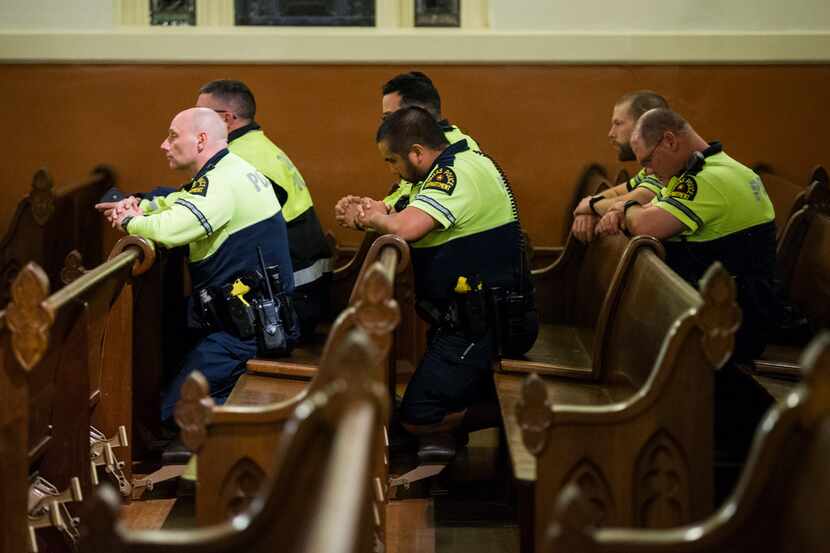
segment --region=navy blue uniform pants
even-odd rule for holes
[[[494,341],[491,332],[475,342],[461,334],[448,331],[436,330],[430,334],[425,354],[408,385],[401,404],[400,417],[402,422],[417,425],[427,425],[441,422],[447,414],[462,411],[475,404],[496,399],[492,374],[492,361],[494,357]]]
[[[191,372],[197,370],[203,373],[210,386],[210,395],[219,405],[225,402],[237,380],[245,370],[246,361],[256,356],[256,339],[242,340],[226,332],[212,332],[200,339],[192,350],[186,355],[182,368],[172,381],[162,393],[161,421],[166,421],[173,416],[175,405],[179,398],[181,387]]]

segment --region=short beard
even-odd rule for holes
[[[620,144],[618,155],[618,160],[623,162],[632,161],[636,160],[636,156],[633,151],[631,147],[630,143]]]

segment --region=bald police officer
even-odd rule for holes
[[[228,150],[226,125],[214,111],[206,108],[192,108],[179,113],[171,122],[167,137],[161,145],[171,168],[189,172],[193,177],[180,191],[136,203],[128,203],[125,209],[113,215],[122,229],[132,235],[142,236],[168,247],[187,245],[190,274],[195,298],[203,290],[215,290],[228,286],[239,274],[254,272],[259,268],[257,246],[261,248],[267,266],[278,265],[281,279],[287,294],[293,291],[293,276],[286,226],[279,203],[269,181],[250,164]],[[219,403],[224,402],[244,368],[246,361],[257,354],[256,338],[241,339],[232,329],[218,328],[206,319],[191,300],[191,326],[201,334],[195,346],[188,354],[180,371],[164,391],[161,416],[163,421],[171,419],[182,383],[193,370],[201,371],[209,382],[211,396]]]

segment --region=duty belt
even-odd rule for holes
[[[296,288],[313,282],[320,278],[327,272],[331,272],[332,258],[323,258],[316,261],[311,265],[293,273],[294,285]]]

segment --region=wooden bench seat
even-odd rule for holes
[[[532,372],[586,379],[597,379],[595,362],[596,330],[604,316],[607,293],[612,288],[618,265],[623,256],[628,239],[620,234],[596,239],[586,246],[570,236],[562,256],[547,268],[533,272],[536,289],[536,304],[540,322],[540,334],[532,349],[519,359],[505,358],[501,360],[501,370],[524,373]]]
[[[799,362],[804,369],[804,379],[785,400],[774,405],[758,428],[747,465],[733,494],[717,512],[690,525],[664,530],[642,530],[622,528],[596,528],[584,515],[587,497],[575,487],[568,488],[559,496],[556,511],[546,526],[545,539],[538,551],[544,552],[597,553],[693,553],[697,552],[716,553],[749,552],[768,553],[829,552],[827,507],[830,503],[830,402],[830,334],[824,332],[812,342]]]
[[[354,328],[363,328],[387,354],[391,349],[394,330],[400,319],[400,311],[394,296],[398,267],[411,271],[408,261],[409,250],[405,242],[396,237],[383,237],[376,241],[379,250],[372,264],[361,271],[351,303],[336,320],[324,346],[320,368],[311,381],[303,378],[247,373],[240,378],[225,406],[214,406],[205,390],[188,381],[182,390],[182,398],[176,408],[176,419],[182,429],[182,442],[199,455],[198,468],[199,485],[196,500],[197,522],[202,525],[218,523],[234,515],[247,505],[264,483],[271,465],[274,443],[278,439],[289,416],[300,402],[331,381],[339,377],[344,368],[324,362]],[[394,373],[394,361],[387,355],[368,369],[373,380],[388,389]],[[386,476],[381,479],[385,490]]]
[[[271,463],[267,471],[271,476],[255,500],[240,506],[238,515],[232,520],[227,519],[209,527],[185,530],[128,531],[118,524],[118,501],[112,489],[101,486],[90,503],[82,524],[83,541],[80,550],[91,553],[148,552],[181,553],[198,551],[204,553],[235,552],[338,553],[359,553],[385,550],[380,522],[384,499],[377,477],[383,458],[383,425],[388,416],[388,397],[385,389],[372,380],[369,369],[389,354],[359,326],[352,326],[341,341],[328,350],[321,366],[321,374],[338,371],[342,377],[330,381],[300,403],[286,420],[280,436],[270,443]],[[207,387],[203,377],[194,375],[188,382],[190,386]]]
[[[534,525],[550,514],[551,500],[567,482],[577,482],[590,490],[595,507],[592,517],[597,525],[619,520],[631,525],[652,526],[708,514],[712,506],[712,405],[713,369],[723,364],[729,356],[739,320],[733,281],[718,264],[706,274],[700,295],[662,262],[662,246],[654,239],[639,236],[629,242],[613,289],[608,293],[608,316],[601,329],[598,364],[599,381],[578,381],[548,376],[531,376],[520,384],[518,375],[496,374],[495,380],[504,420],[510,457],[518,485],[523,551],[533,551]],[[646,476],[651,470],[677,481],[676,487],[651,494]]]

